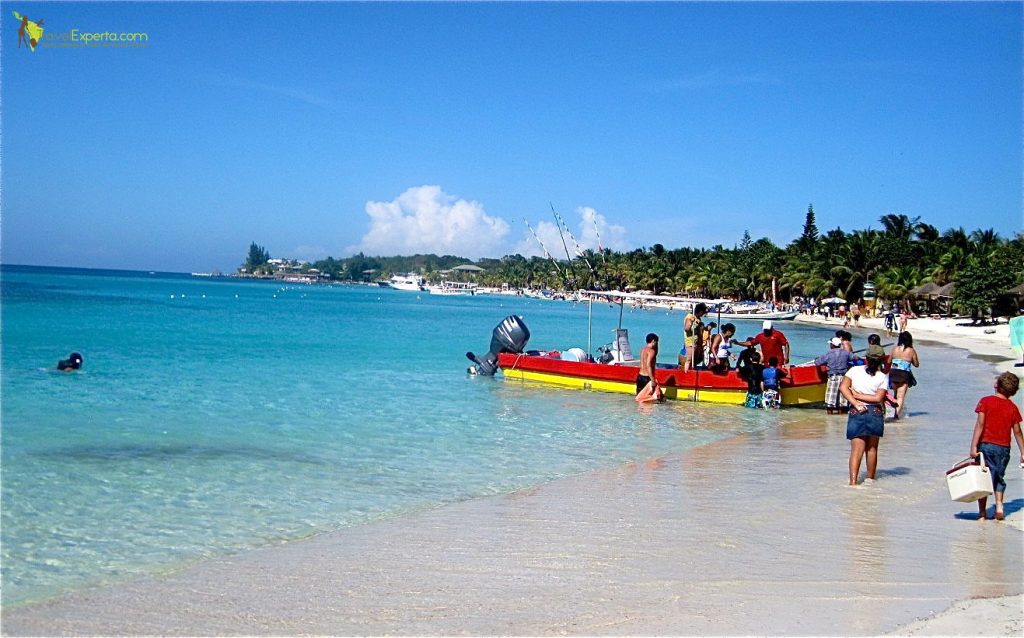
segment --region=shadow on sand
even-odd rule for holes
[[[876,476],[880,477],[885,476],[901,476],[910,474],[912,470],[908,467],[901,466],[897,467],[880,470],[876,471]]]
[[[1004,502],[1004,512],[1006,516],[1024,510],[1024,498],[1020,498]],[[954,518],[961,520],[969,520],[976,521],[979,517],[976,510],[968,512],[959,512],[954,514]],[[993,519],[995,510],[994,505],[994,500],[991,496],[989,499],[989,506],[986,511],[989,519]]]

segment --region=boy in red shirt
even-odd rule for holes
[[[1019,410],[1010,398],[1016,394],[1019,388],[1019,378],[1011,372],[1003,372],[994,383],[995,394],[981,398],[976,408],[977,418],[971,445],[971,456],[976,457],[980,451],[992,476],[994,494],[996,503],[995,520],[1004,520],[1004,493],[1006,485],[1004,478],[1011,450],[1011,429],[1016,440],[1021,457],[1020,462],[1024,468],[1024,436],[1021,429],[1022,416]],[[983,498],[978,501],[979,509],[979,520],[987,520],[987,498]]]

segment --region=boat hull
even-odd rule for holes
[[[406,291],[410,291],[419,292],[423,290],[423,287],[415,283],[408,283],[404,282],[402,283],[391,283],[390,287],[397,290]]]
[[[635,382],[638,371],[637,366],[604,364],[561,360],[559,352],[520,355],[505,353],[499,355],[498,365],[506,379],[552,386],[634,395],[636,391]],[[667,399],[737,405],[744,404],[748,385],[732,370],[724,374],[703,370],[692,370],[685,372],[675,367],[658,367],[656,377]],[[790,376],[783,381],[780,390],[782,404],[788,406],[818,406],[823,404],[827,378],[815,365],[790,367]]]

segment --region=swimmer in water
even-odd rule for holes
[[[81,368],[83,362],[83,358],[81,354],[73,351],[66,360],[60,360],[57,365],[57,369],[61,371],[69,372],[77,370]]]

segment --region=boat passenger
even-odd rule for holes
[[[641,351],[639,372],[636,379],[636,394],[639,394],[648,384],[653,382],[655,392],[658,385],[655,376],[659,337],[654,333],[649,333],[646,337],[646,344]]]
[[[729,370],[731,353],[730,350],[734,342],[735,326],[731,322],[723,325],[721,331],[711,339],[711,351],[709,359],[709,368],[717,372],[725,372]]]
[[[700,361],[707,367],[711,359],[711,343],[714,331],[717,326],[717,322],[711,322],[703,326],[700,342],[703,346],[702,348]]]
[[[761,350],[761,360],[766,361],[775,356],[783,366],[788,366],[790,358],[790,344],[782,331],[774,329],[772,321],[764,320],[761,333],[744,341],[737,341],[739,345],[749,346],[758,345]]]
[[[694,364],[695,357],[699,360],[698,350],[702,350],[702,346],[699,342],[703,335],[703,329],[702,318],[707,314],[708,310],[706,303],[700,302],[694,308],[693,312],[687,315],[684,321],[684,345],[679,354],[678,361],[684,372],[690,369]]]
[[[83,363],[83,358],[81,354],[77,352],[71,352],[67,360],[60,360],[57,365],[57,369],[61,371],[70,372],[75,371],[80,369]]]

